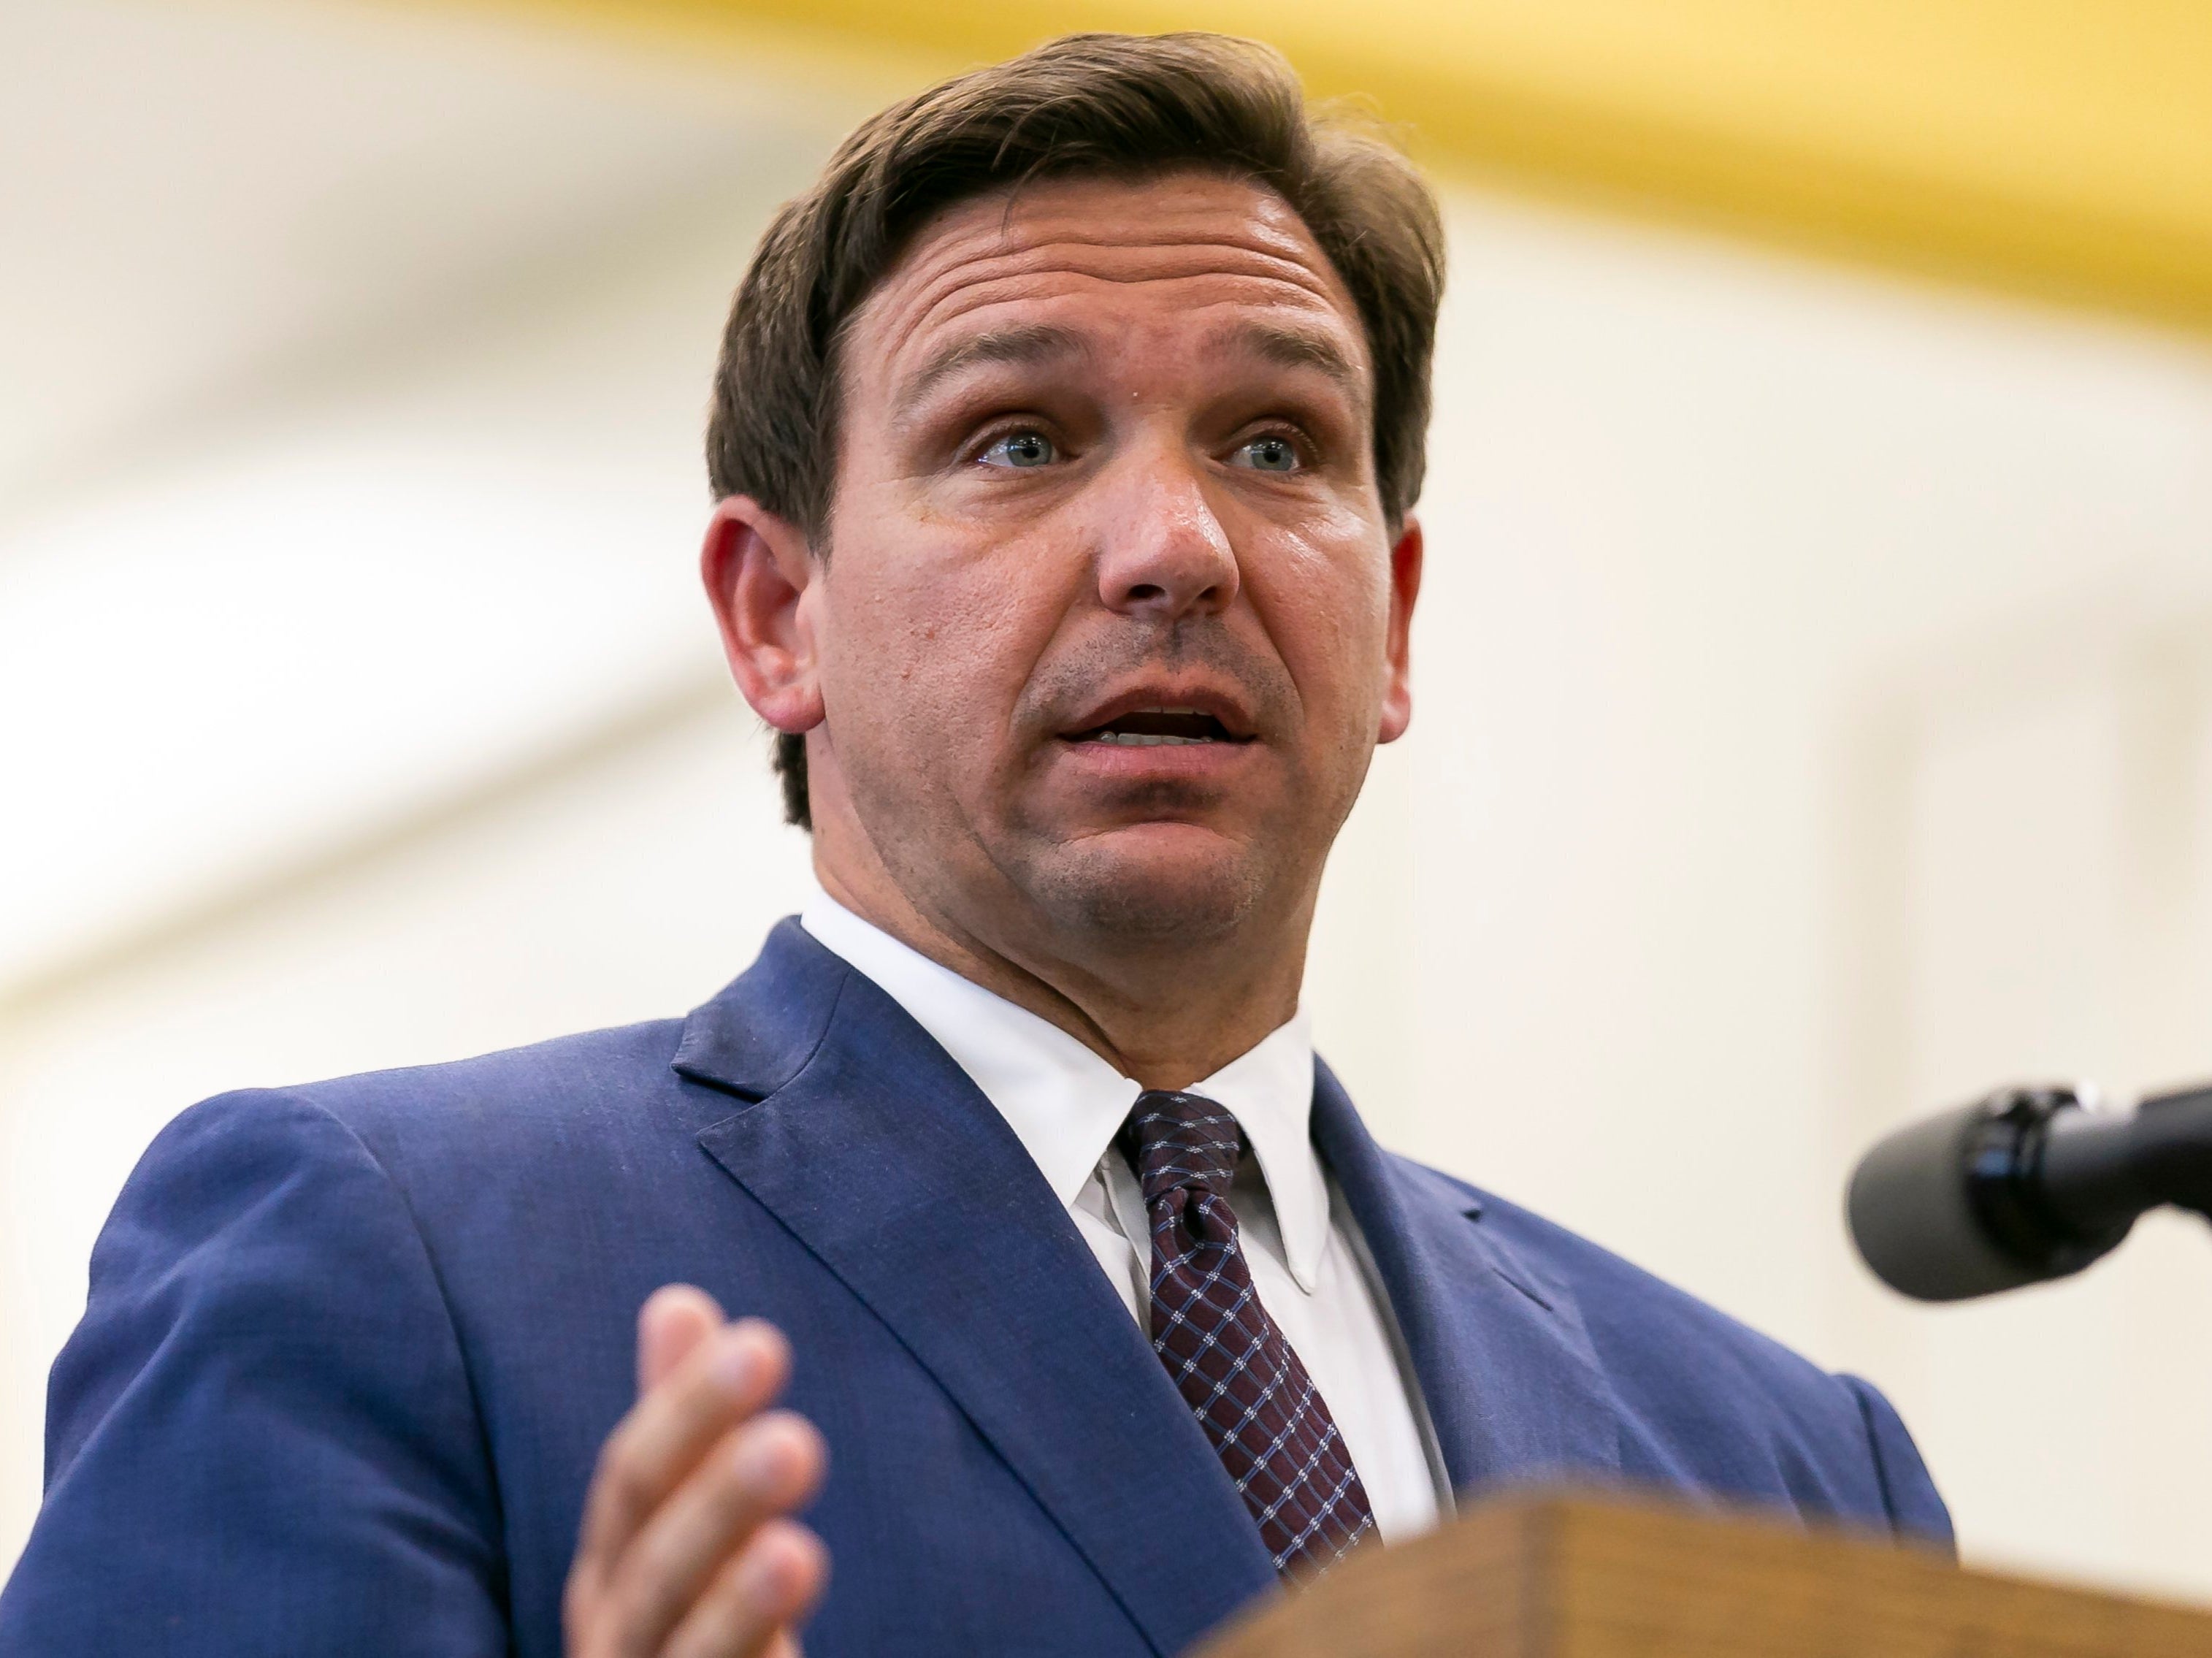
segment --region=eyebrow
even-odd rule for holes
[[[970,368],[983,364],[1030,366],[1089,354],[1088,343],[1074,331],[1054,325],[1035,324],[988,331],[951,343],[932,355],[902,386],[898,402],[907,408],[917,404],[942,382]]]
[[[1315,369],[1347,390],[1364,395],[1367,392],[1366,376],[1337,342],[1324,332],[1248,321],[1225,331],[1224,343],[1281,367]]]

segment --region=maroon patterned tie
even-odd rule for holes
[[[1227,1193],[1244,1145],[1235,1119],[1216,1102],[1190,1094],[1149,1091],[1140,1096],[1122,1133],[1140,1178],[1151,1224],[1151,1328],[1154,1346],[1207,1434],[1257,1522],[1278,1573],[1316,1577],[1373,1529],[1367,1495],[1323,1400],[1294,1351],[1257,1299]]]

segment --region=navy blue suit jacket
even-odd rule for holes
[[[654,1287],[685,1280],[787,1331],[797,1358],[790,1399],[827,1436],[830,1473],[808,1517],[832,1551],[832,1584],[806,1636],[810,1656],[1041,1654],[1098,1658],[1176,1654],[1273,1583],[1256,1530],[1197,1424],[1020,1142],[963,1073],[879,988],[787,920],[746,975],[688,1018],[586,1035],[462,1063],[217,1098],[182,1114],[154,1144],[123,1193],[93,1256],[89,1308],[52,1376],[46,1502],[0,1606],[0,1652],[15,1658],[154,1652],[232,1658],[558,1654],[560,1597],[596,1452],[633,1399],[634,1315]],[[1565,1231],[1376,1145],[1331,1075],[1318,1071],[1312,1134],[1366,1236],[1405,1336],[1452,1480],[1463,1493],[1550,1479],[1635,1484],[1948,1540],[1947,1515],[1899,1420],[1872,1388],[1831,1376]]]

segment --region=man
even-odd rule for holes
[[[0,1610],[0,1649],[26,1653],[711,1655],[822,1654],[1175,1654],[1258,1594],[1431,1525],[1466,1495],[1539,1477],[1626,1482],[1947,1540],[1947,1516],[1900,1423],[1870,1388],[1829,1376],[1530,1214],[1379,1150],[1309,1044],[1297,998],[1318,879],[1376,744],[1405,731],[1427,373],[1442,266],[1436,210],[1407,165],[1372,139],[1313,121],[1273,54],[1218,37],[1075,38],[939,88],[865,125],[769,231],[732,315],[708,447],[717,498],[702,569],[739,688],[774,729],[792,816],[811,825],[821,892],[727,990],[689,1017],[451,1066],[226,1097],[188,1111],[149,1151],[100,1240],[86,1318],[54,1370],[47,1503]]]

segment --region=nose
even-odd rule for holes
[[[1100,600],[1110,610],[1138,619],[1167,623],[1224,611],[1235,599],[1241,581],[1234,549],[1209,500],[1193,457],[1158,452],[1133,457],[1108,502],[1100,531],[1097,569]]]

